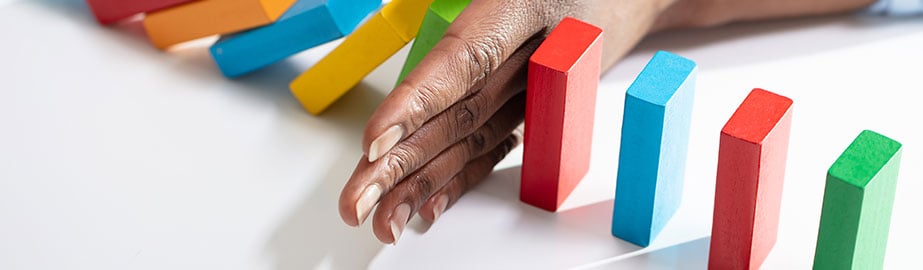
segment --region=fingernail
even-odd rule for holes
[[[411,211],[410,206],[406,203],[401,203],[395,210],[392,215],[390,222],[391,230],[394,241],[395,246],[402,233],[408,219]]]
[[[382,191],[380,187],[376,183],[367,187],[363,192],[360,197],[357,201],[356,206],[358,226],[364,223],[370,212],[372,207],[377,203],[381,195]]]
[[[396,145],[403,135],[403,129],[399,126],[395,125],[388,129],[371,143],[368,154],[369,162],[374,162]]]
[[[448,196],[444,194],[438,197],[433,208],[433,217],[434,215],[433,221],[437,220],[445,210],[447,206],[448,202]]]

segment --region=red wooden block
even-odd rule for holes
[[[154,11],[188,2],[197,1],[195,0],[86,0],[87,3],[99,22],[102,24],[110,24],[137,14]]]
[[[596,95],[600,73],[602,50],[602,29],[572,18],[564,18],[531,57],[528,69],[528,84],[525,122],[524,147],[520,200],[546,210],[554,212],[585,175],[589,168]]]
[[[780,207],[790,130],[792,100],[762,89],[753,89],[731,117],[722,130],[720,140],[712,234],[709,258],[709,269],[758,269],[768,255],[776,241]]]

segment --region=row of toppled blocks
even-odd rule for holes
[[[679,207],[682,194],[697,68],[693,61],[668,52],[657,52],[626,91],[611,233],[617,237],[640,246],[648,246],[665,226]],[[526,124],[520,196],[522,201],[552,212],[556,211],[589,170],[596,92],[601,63],[602,29],[571,19],[565,19],[550,34],[531,57],[528,69]],[[709,269],[759,269],[776,242],[792,115],[793,100],[762,89],[753,89],[722,128],[720,137],[709,263]],[[833,164],[828,171],[814,264],[814,269],[882,269],[901,154],[901,144],[880,134],[866,130],[861,133]]]
[[[152,44],[162,49],[186,42],[216,35],[222,36],[209,50],[222,73],[229,78],[239,77],[285,59],[295,54],[346,36],[341,44],[290,84],[291,91],[309,113],[320,114],[380,65],[411,41],[415,39],[398,82],[419,62],[440,39],[450,24],[468,4],[471,0],[394,0],[383,6],[381,0],[86,0],[100,23],[108,25],[144,12],[143,25]]]

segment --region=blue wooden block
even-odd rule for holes
[[[224,75],[231,78],[243,75],[274,63],[300,52],[342,37],[353,31],[358,24],[370,13],[380,6],[382,0],[299,0],[274,23],[266,26],[223,37],[211,47],[210,51],[216,63]]]
[[[690,60],[668,52],[660,51],[655,54],[627,91],[623,118],[616,191],[613,214],[612,235],[643,247],[648,246],[676,211],[681,200],[695,83],[696,64]]]

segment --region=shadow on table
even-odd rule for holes
[[[350,227],[341,221],[338,210],[338,199],[341,190],[361,156],[355,156],[351,150],[340,155],[328,157],[336,160],[334,164],[318,182],[316,186],[309,187],[304,200],[295,207],[278,226],[267,244],[266,251],[273,259],[274,269],[285,270],[326,268],[337,269],[364,269],[382,247],[372,233],[368,223],[359,228]],[[339,129],[338,134],[343,134],[341,141],[345,144],[358,144],[365,126],[365,122],[384,97],[383,93],[369,85],[362,83],[346,94],[341,100],[330,107],[321,117],[314,119],[326,122]],[[287,114],[293,117],[314,118],[306,114],[294,98],[284,98],[287,105],[281,106],[293,112]],[[257,79],[264,74],[254,74],[253,78]]]
[[[267,245],[267,251],[272,258],[274,269],[284,270],[317,269],[364,269],[383,246],[374,237],[366,225],[357,229],[342,223],[336,206],[340,191],[351,170],[336,169],[327,173],[326,179],[317,186],[312,188],[311,192],[276,230]],[[359,157],[343,156],[337,159],[337,163],[351,166],[357,162]]]
[[[704,237],[690,241],[635,255],[626,257],[601,261],[579,267],[579,269],[639,269],[652,270],[693,269],[704,269],[708,268],[708,256],[710,245],[710,237]]]
[[[552,213],[520,202],[518,198],[521,166],[516,166],[495,171],[463,197],[436,222],[428,228],[424,225],[410,226],[411,230],[403,236],[399,245],[383,249],[370,264],[371,269],[390,269],[398,267],[405,269],[472,269],[495,268],[528,269],[561,269],[639,252],[642,248],[611,236],[610,229],[613,200],[606,200]]]

